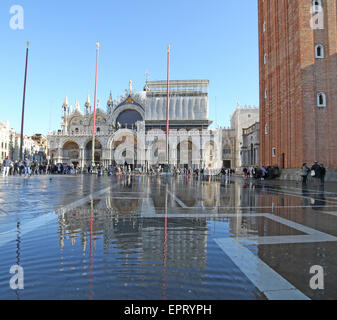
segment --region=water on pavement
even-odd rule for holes
[[[202,181],[181,176],[173,178],[136,176],[128,177],[53,176],[25,179],[12,177],[0,180],[0,299],[261,299],[285,298],[337,299],[337,190],[333,184],[325,188],[314,185],[302,188],[302,185],[251,181],[245,182],[241,178],[219,181]],[[12,265],[21,265],[24,271],[24,290],[12,290],[8,284],[12,275],[9,271]],[[324,272],[324,290],[315,290],[310,287],[310,268],[315,265],[323,266]]]

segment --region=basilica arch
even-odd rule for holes
[[[113,134],[110,138],[107,145],[110,151],[110,156],[111,160],[117,164],[122,165],[126,163],[134,165],[137,165],[137,149],[138,143],[137,138],[133,130],[126,129],[120,129]]]
[[[197,153],[200,149],[193,143],[191,139],[184,139],[177,144],[177,166],[181,168],[184,167],[192,168],[197,164],[196,162],[198,157]]]
[[[95,139],[95,143],[94,160],[96,164],[99,164],[102,160],[102,154],[103,148],[101,143],[96,137]],[[90,164],[92,160],[92,139],[90,139],[85,145],[85,160],[87,164]]]
[[[64,143],[62,149],[62,156],[63,160],[65,163],[77,165],[79,163],[80,157],[80,149],[79,145],[75,141],[69,140]]]
[[[150,160],[150,164],[154,165],[158,164],[162,164],[166,163],[166,140],[161,139],[156,141],[151,145],[151,147],[149,151]],[[169,144],[169,148],[170,150],[170,146]]]

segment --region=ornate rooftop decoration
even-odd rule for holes
[[[120,107],[128,104],[132,104],[137,106],[144,110],[145,100],[140,97],[140,96],[136,94],[137,95],[132,94],[128,94],[128,95],[122,98],[120,102],[117,106],[116,109]]]

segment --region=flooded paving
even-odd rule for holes
[[[125,177],[58,176],[48,177],[44,176],[25,179],[12,177],[0,180],[0,299],[83,299],[204,300],[325,299],[337,299],[337,185],[329,184],[324,188],[314,185],[303,188],[296,183],[251,181],[245,182],[239,178],[221,181],[202,181],[181,176],[172,178],[139,176]],[[14,265],[20,265],[24,271],[24,290],[12,290],[9,284],[11,276],[10,268]],[[324,269],[324,289],[311,289],[310,281],[314,275],[309,272],[316,264]]]

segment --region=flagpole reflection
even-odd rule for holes
[[[89,264],[89,300],[93,300],[94,299],[93,286],[93,279],[94,281],[93,274],[93,248],[92,244],[93,240],[93,221],[94,223],[93,214],[94,207],[93,204],[93,199],[91,199],[90,221],[90,245]]]
[[[163,251],[163,263],[162,282],[162,300],[166,300],[167,298],[166,294],[167,284],[166,280],[167,264],[167,217],[168,209],[167,211],[168,205],[168,182],[166,182],[165,202],[165,210],[164,229],[164,242]]]
[[[18,220],[17,223],[17,238],[16,243],[17,241],[16,259],[16,263],[19,267],[20,265],[20,253],[21,235],[20,220]],[[17,300],[20,300],[19,289],[16,289],[15,291]]]

